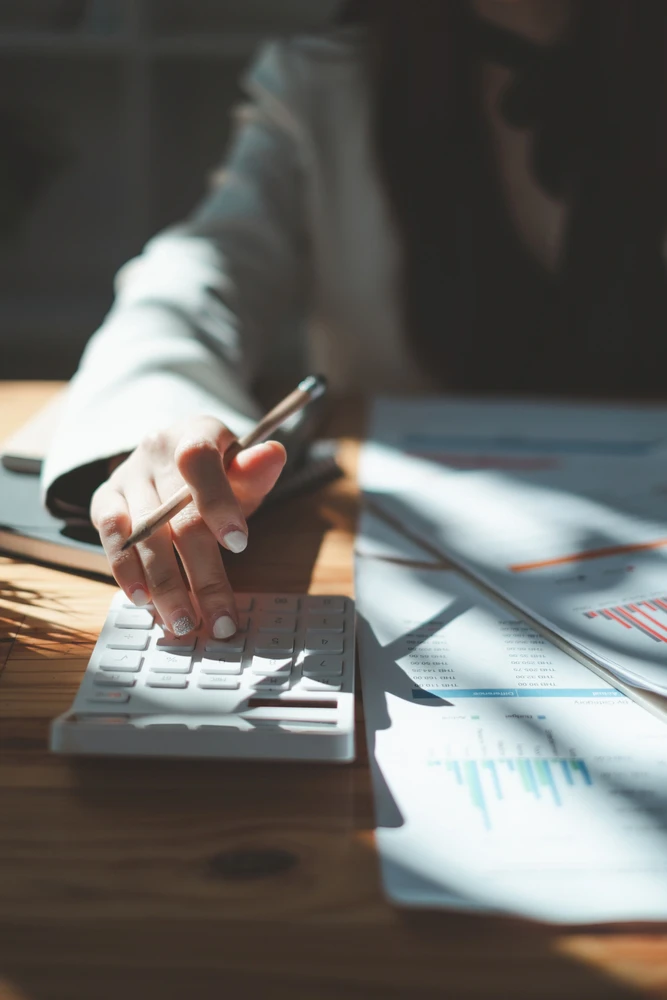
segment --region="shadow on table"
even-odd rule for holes
[[[233,587],[238,591],[251,590],[269,592],[307,592],[325,536],[332,526],[332,521],[323,508],[322,499],[327,497],[326,486],[317,491],[282,502],[276,506],[258,510],[250,520],[249,543],[244,553],[235,556],[225,553],[226,569]]]
[[[8,581],[0,580],[0,667],[5,663],[15,642],[20,641],[22,649],[36,659],[51,658],[55,648],[61,658],[70,658],[74,656],[86,656],[97,636],[78,627],[55,623],[48,618],[49,611],[61,613],[66,605],[53,595],[46,595],[34,589],[15,585]]]
[[[261,873],[246,861],[243,875],[208,877],[195,899],[184,894],[188,887],[177,865],[165,863],[162,842],[136,873],[132,891],[109,893],[109,908],[92,878],[90,896],[80,895],[80,913],[75,915],[68,900],[68,920],[61,920],[47,899],[40,919],[16,921],[0,917],[0,995],[10,1000],[141,1000],[154,996],[166,1000],[194,997],[200,1000],[257,996],[269,1000],[480,1000],[631,1000],[660,994],[664,927],[636,925],[624,928],[556,928],[513,919],[452,913],[391,911],[381,900],[373,874],[375,853],[356,841],[354,858],[332,854],[328,863],[343,865],[339,878],[350,891],[338,899],[326,879],[308,879],[307,864]],[[146,869],[159,867],[164,879],[163,895],[150,899]],[[180,901],[183,916],[175,914]]]

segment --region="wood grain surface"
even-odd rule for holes
[[[358,760],[353,766],[178,761],[68,760],[47,753],[47,724],[70,704],[113,592],[110,585],[5,558],[0,560],[0,1000],[127,1000],[157,998],[289,998],[293,1000],[371,1000],[389,998],[667,997],[667,934],[664,927],[562,929],[512,920],[396,910],[382,897],[373,838],[373,805],[359,703]],[[354,478],[359,412],[342,406],[336,418],[346,479],[253,520],[249,550],[229,562],[236,588],[352,592],[352,542],[357,504]],[[12,431],[55,389],[50,383],[0,383],[0,438]]]

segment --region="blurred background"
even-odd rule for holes
[[[0,378],[69,378],[86,341],[99,324],[111,302],[113,273],[157,231],[187,214],[214,182],[230,128],[230,110],[240,97],[238,78],[263,39],[321,28],[334,6],[329,0],[0,0]]]

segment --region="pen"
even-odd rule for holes
[[[224,452],[223,461],[225,470],[240,452],[265,440],[290,417],[300,411],[311,401],[321,396],[326,390],[326,379],[322,376],[308,376],[287,396],[264,416],[248,434],[232,442]],[[122,547],[123,552],[149,537],[159,528],[170,520],[193,500],[189,486],[185,485],[149,515],[139,521]]]

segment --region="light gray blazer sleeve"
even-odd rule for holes
[[[249,389],[272,357],[294,353],[302,333],[308,278],[305,200],[306,145],[301,134],[299,65],[288,43],[275,43],[265,48],[243,82],[252,102],[240,112],[238,129],[227,158],[222,182],[186,223],[163,232],[148,243],[141,255],[124,266],[117,276],[115,302],[108,316],[89,342],[69,389],[64,414],[44,468],[42,484],[49,506],[57,506],[59,478],[90,463],[132,450],[147,433],[199,412],[215,415],[241,434],[258,414]]]

